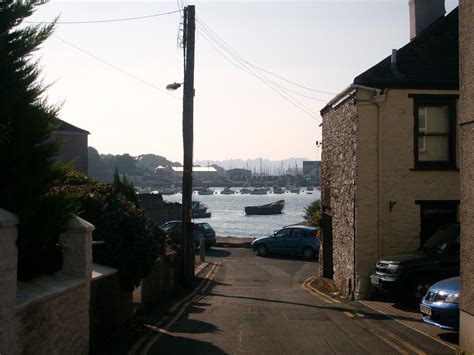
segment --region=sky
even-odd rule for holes
[[[334,95],[352,83],[353,78],[390,54],[392,48],[400,48],[409,41],[409,23],[408,0],[226,1],[187,1],[196,7],[197,24],[196,43],[194,116],[194,160],[244,159],[262,157],[275,160],[293,157],[319,158],[320,152],[315,142],[321,140],[320,116],[319,111]],[[54,83],[48,91],[48,101],[52,104],[62,104],[60,118],[90,132],[89,144],[102,153],[139,155],[149,153],[162,155],[173,161],[182,161],[182,90],[165,91],[166,84],[183,81],[183,52],[177,45],[181,14],[176,13],[138,20],[89,24],[57,24],[55,32],[36,54],[43,69],[44,83]],[[27,21],[50,21],[57,17],[63,22],[107,20],[144,16],[177,11],[182,1],[113,1],[51,0],[39,8]],[[457,0],[446,0],[448,13],[457,5]],[[266,72],[247,65],[251,63]]]

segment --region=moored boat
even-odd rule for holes
[[[281,194],[285,193],[285,189],[282,187],[278,186],[274,186],[273,189],[273,193],[276,194]]]
[[[250,191],[250,194],[255,195],[266,195],[268,191],[267,189],[262,187],[263,188],[255,188]]]
[[[228,195],[237,193],[235,192],[237,191],[230,189],[232,188],[226,187],[221,191],[221,194]]]
[[[281,214],[285,204],[285,200],[280,200],[275,202],[263,205],[257,206],[249,206],[245,207],[245,213],[248,215],[266,215]]]
[[[214,190],[209,188],[205,188],[198,191],[199,196],[200,195],[212,195],[214,194]]]

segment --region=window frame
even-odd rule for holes
[[[457,114],[457,101],[460,95],[437,95],[415,94],[411,94],[407,96],[413,99],[414,125],[413,135],[414,139],[414,170],[458,170],[457,165],[457,153],[456,138],[457,132],[456,128]],[[449,120],[448,125],[449,129],[448,136],[448,160],[444,161],[419,161],[419,138],[426,136],[420,135],[419,128],[419,109],[421,106],[426,107],[434,107],[447,106],[449,114],[448,119]]]

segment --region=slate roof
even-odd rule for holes
[[[458,20],[458,11],[456,7],[452,12],[436,21],[403,47],[398,50],[397,57],[397,69],[398,73],[394,73],[391,68],[391,55],[386,58],[354,79],[355,84],[378,88],[443,89],[459,89],[459,69]]]
[[[59,123],[57,128],[55,129],[58,131],[62,131],[73,132],[77,133],[90,134],[90,132],[75,126],[67,122],[60,119],[58,119]]]

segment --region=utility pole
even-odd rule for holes
[[[183,180],[182,205],[183,209],[182,213],[183,237],[183,282],[186,287],[191,287],[194,277],[195,259],[192,237],[192,195],[193,191],[192,182],[193,154],[193,112],[194,90],[194,65],[195,43],[195,8],[192,4],[184,8],[184,72],[183,95],[183,151],[184,155],[183,162]]]

